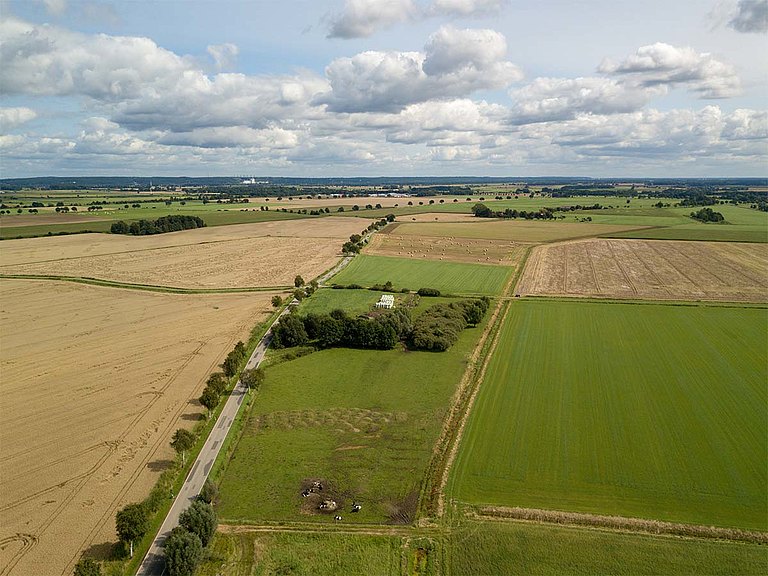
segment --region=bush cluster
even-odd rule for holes
[[[707,207],[699,210],[695,212],[691,212],[690,216],[695,219],[707,223],[713,223],[722,222],[725,220],[722,214],[713,210]]]
[[[426,310],[414,323],[411,339],[412,347],[419,350],[438,351],[445,351],[457,341],[462,330],[469,325],[476,325],[481,321],[489,306],[490,300],[486,297],[479,299],[437,304]]]
[[[273,345],[277,348],[303,346],[310,343],[319,348],[343,347],[369,349],[392,349],[400,342],[405,342],[414,349],[440,351],[447,350],[458,338],[461,331],[469,325],[475,325],[481,321],[491,301],[486,297],[479,299],[466,300],[436,305],[428,309],[414,322],[408,310],[403,308],[388,311],[373,317],[364,316],[352,317],[342,310],[335,310],[328,314],[308,314],[302,317],[296,314],[284,315],[273,330]]]
[[[200,218],[196,216],[178,215],[171,215],[161,217],[155,220],[147,220],[143,219],[129,224],[121,220],[113,223],[110,228],[111,234],[150,235],[204,227],[206,226],[205,222]]]
[[[434,297],[439,297],[441,293],[438,289],[424,287],[418,289],[417,293],[419,296]]]

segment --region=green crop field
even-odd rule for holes
[[[422,481],[452,395],[466,367],[466,360],[483,329],[482,325],[464,331],[456,345],[444,353],[411,352],[398,349],[387,351],[329,349],[270,366],[233,457],[227,465],[221,484],[220,517],[229,522],[306,520],[333,523],[333,514],[318,514],[317,507],[301,497],[302,480],[321,477],[326,484],[325,493],[341,504],[345,521],[374,523],[405,522],[413,518]],[[354,500],[364,505],[359,513],[351,514],[348,509]]]
[[[763,545],[674,538],[510,522],[466,522],[460,528],[452,530],[448,552],[450,569],[446,573],[464,576],[479,576],[517,574],[585,575],[605,574],[633,576],[638,575],[755,575],[768,573],[768,552]]]
[[[464,436],[449,487],[449,494],[463,502],[578,511],[762,530],[768,529],[768,410],[768,309],[554,301],[517,301],[511,305]]]
[[[356,283],[365,286],[385,283],[390,280],[396,288],[407,288],[414,290],[424,287],[435,288],[447,293],[492,295],[500,293],[513,271],[512,267],[497,266],[481,264],[457,263],[378,256],[361,255],[356,257],[345,269],[331,279],[331,283],[342,284]]]

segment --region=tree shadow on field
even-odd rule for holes
[[[120,542],[105,542],[98,544],[94,544],[87,548],[83,552],[83,557],[90,558],[101,561],[123,559],[126,555],[125,546]]]
[[[147,463],[147,468],[154,472],[162,472],[170,468],[174,465],[174,461],[167,459],[162,459]]]
[[[190,421],[197,421],[204,420],[204,414],[202,413],[186,413],[181,415],[181,419],[183,420]]]

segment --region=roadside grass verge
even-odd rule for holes
[[[500,292],[514,269],[510,267],[479,264],[460,263],[366,255],[360,255],[355,257],[347,267],[331,279],[331,283],[344,284],[353,283],[368,286],[385,283],[390,280],[396,289],[408,288],[413,291],[423,287],[436,288],[442,292],[454,294],[494,295]]]
[[[449,497],[473,504],[543,508],[759,530],[768,530],[767,475],[765,463],[768,458],[767,368],[768,310],[760,308],[610,304],[548,300],[513,301],[467,427],[449,483]]]

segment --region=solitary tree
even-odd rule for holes
[[[127,505],[116,514],[116,532],[121,542],[129,544],[130,557],[133,558],[133,545],[134,541],[142,537],[147,531],[149,527],[149,520],[148,513],[144,505],[139,503],[133,503]]]
[[[178,526],[172,530],[165,543],[165,554],[168,571],[170,576],[193,576],[194,572],[202,558],[203,551],[203,547],[199,537],[189,531],[185,528]]]
[[[200,403],[207,408],[209,417],[212,410],[218,405],[219,401],[219,396],[214,390],[209,387],[206,387],[203,392],[199,399]]]
[[[252,389],[256,389],[263,383],[265,375],[264,374],[264,370],[261,368],[257,368],[250,370],[245,370],[241,375],[241,380],[243,384],[247,387],[249,391]]]
[[[305,284],[305,282],[301,275],[297,275],[294,280],[294,284],[297,289]]]
[[[177,453],[181,454],[182,458],[182,465],[185,465],[185,453],[193,448],[195,441],[195,437],[193,433],[185,429],[181,428],[176,430],[172,438],[171,445]]]
[[[102,576],[101,566],[94,559],[82,557],[75,566],[74,572],[74,576]]]
[[[186,510],[179,516],[179,524],[191,532],[199,537],[203,547],[206,547],[212,538],[216,529],[217,523],[216,513],[211,505],[206,503],[201,500],[197,500]]]
[[[277,308],[283,305],[283,300],[281,296],[280,295],[276,295],[272,297],[272,303],[273,307]]]

